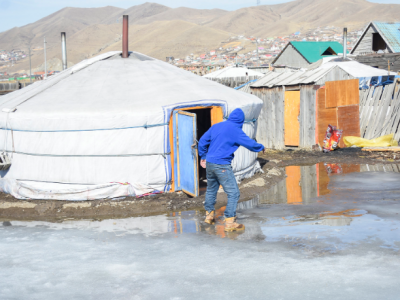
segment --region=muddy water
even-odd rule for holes
[[[6,221],[5,225],[32,226],[44,225],[53,228],[91,228],[108,231],[123,230],[130,232],[144,232],[148,234],[171,233],[178,234],[205,233],[215,235],[222,238],[229,237],[244,239],[260,239],[264,231],[268,233],[265,237],[265,241],[271,241],[270,228],[280,227],[278,231],[274,229],[275,240],[279,230],[284,237],[286,228],[297,226],[303,230],[307,228],[313,230],[317,227],[306,227],[310,225],[333,226],[349,226],[358,222],[365,222],[370,216],[367,208],[375,207],[376,211],[385,206],[389,200],[395,201],[389,203],[397,205],[400,198],[400,165],[361,165],[320,163],[312,166],[290,166],[285,168],[287,177],[275,186],[252,199],[238,204],[238,219],[247,225],[247,230],[242,234],[233,234],[227,235],[224,231],[223,217],[225,206],[216,209],[216,226],[209,226],[203,222],[205,210],[196,210],[176,212],[169,212],[164,214],[123,219],[95,220],[81,220],[67,219],[59,223]],[[380,223],[373,223],[375,227],[379,227]],[[393,232],[395,237],[400,231]]]
[[[204,295],[226,299],[265,299],[267,294],[270,299],[397,299],[400,292],[398,281],[400,274],[400,165],[374,165],[318,164],[311,166],[292,166],[286,168],[287,178],[277,186],[238,206],[238,220],[247,226],[243,233],[225,233],[222,220],[225,207],[218,208],[216,225],[212,226],[203,223],[204,211],[198,210],[169,213],[145,217],[102,220],[66,220],[57,223],[9,221],[0,226],[0,293],[7,299],[27,298],[34,299],[111,299],[204,299]]]

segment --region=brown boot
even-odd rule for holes
[[[205,224],[206,223],[212,225],[215,223],[215,211],[210,211],[212,212],[206,212]]]
[[[225,218],[225,231],[227,232],[243,230],[245,229],[245,226],[242,224],[236,223],[236,217],[233,217],[229,218]]]

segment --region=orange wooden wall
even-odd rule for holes
[[[317,100],[318,99],[317,107],[318,113],[317,112],[318,117],[317,124],[318,131],[317,134],[318,138],[318,142],[322,148],[324,137],[325,139],[325,134],[329,124],[333,126],[337,126],[337,123],[336,108],[326,108],[325,105],[325,98],[326,94],[325,92],[325,88],[322,88],[318,90]]]
[[[343,130],[342,138],[341,139],[339,145],[342,148],[346,147],[343,140],[343,136],[355,136],[360,137],[360,132],[359,109],[359,105],[352,105],[348,106],[342,106],[337,108],[337,124],[338,128]]]
[[[318,89],[317,98],[317,117],[316,136],[321,147],[322,145],[328,125],[337,126],[338,129],[343,130],[343,132],[339,146],[343,148],[345,145],[342,139],[346,136],[360,136],[359,105],[359,88],[358,79],[354,80],[349,80],[326,82],[325,88]]]
[[[326,90],[326,108],[332,108],[342,106],[355,105],[359,105],[359,82],[358,78],[353,80],[347,80],[326,82],[325,86]]]

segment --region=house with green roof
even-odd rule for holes
[[[343,53],[343,46],[339,42],[323,41],[325,42],[309,41],[294,41],[288,43],[285,47],[272,63],[275,66],[282,66],[294,68],[302,68],[307,67],[311,64],[316,62],[321,59],[326,57],[335,56],[339,53]]]

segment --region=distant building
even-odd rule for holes
[[[294,42],[289,42],[279,55],[276,58],[272,63],[277,66],[285,66],[295,68],[301,68],[306,67],[315,62],[325,57],[334,56],[339,53],[343,53],[343,46],[338,42],[333,42],[329,41],[325,42],[302,42],[292,41]]]
[[[363,32],[353,48],[350,53],[356,55],[361,55],[375,53],[392,53],[396,53],[400,52],[400,23],[399,23],[370,22]]]

